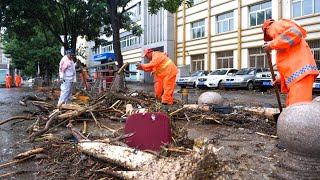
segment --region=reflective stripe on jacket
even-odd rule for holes
[[[283,19],[274,22],[268,29],[268,33],[273,39],[270,43],[271,49],[277,50],[276,61],[277,67],[281,76],[281,88],[283,92],[287,92],[290,87],[304,77],[309,74],[314,75],[315,79],[319,73],[312,53],[307,43],[304,39],[306,36],[306,30],[292,21],[287,19]]]

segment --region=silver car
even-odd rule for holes
[[[221,83],[222,87],[225,88],[246,88],[249,90],[253,90],[254,88],[254,81],[256,77],[256,73],[268,71],[268,68],[258,68],[252,67],[250,68],[243,68],[238,71],[234,76],[227,77],[222,80]]]
[[[193,73],[191,73],[191,75],[187,77],[182,77],[178,78],[178,80],[176,82],[177,85],[183,88],[187,87],[188,86],[195,87],[195,83],[199,76],[200,77],[206,75],[210,74],[209,73],[209,71],[201,70],[199,70]]]

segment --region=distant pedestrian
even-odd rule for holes
[[[98,70],[99,69],[95,68],[94,78],[94,82],[96,82],[98,77]]]
[[[11,88],[11,84],[12,76],[8,74],[7,73],[6,80],[6,88]]]
[[[21,77],[17,72],[15,75],[15,81],[16,87],[19,87],[17,88],[21,87]]]
[[[308,44],[305,40],[306,34],[306,30],[301,27],[291,20],[286,19],[282,19],[278,21],[271,19],[267,19],[262,26],[262,30],[264,34],[264,41],[267,42],[263,47],[264,51],[270,53],[272,49],[277,51],[276,60],[277,68],[281,76],[273,83],[273,85],[281,83],[281,91],[287,93],[286,106],[301,102],[312,102],[312,95],[313,83],[318,75],[319,73],[312,53]]]
[[[155,76],[155,82],[154,89],[155,95],[157,98],[161,98],[162,106],[163,110],[167,110],[169,109],[168,105],[172,105],[173,104],[174,96],[174,89],[176,81],[176,76],[179,72],[176,66],[168,56],[167,54],[159,51],[153,51],[152,49],[148,48],[146,49],[145,49],[142,57],[146,57],[147,59],[151,60],[149,63],[145,64],[141,64],[139,63],[136,65],[138,70],[142,70],[146,72],[152,72]]]
[[[73,50],[72,49],[68,49],[66,52],[66,54],[61,60],[59,64],[59,72],[60,80],[62,83],[60,89],[61,87],[60,99],[59,97],[58,105],[59,107],[62,103],[69,104],[71,103],[72,89],[73,89],[72,86],[73,82],[76,82],[76,75],[75,64],[73,60],[75,58],[75,54]]]

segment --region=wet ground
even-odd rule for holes
[[[278,140],[273,138],[259,135],[258,133],[275,134],[275,126],[268,127],[268,131],[259,132],[263,130],[262,126],[270,123],[265,119],[250,117],[250,124],[243,124],[235,122],[231,118],[223,120],[225,125],[221,125],[213,122],[181,121],[175,122],[181,127],[186,127],[188,130],[188,137],[192,139],[200,137],[205,137],[220,150],[217,155],[218,159],[223,166],[222,172],[222,177],[226,179],[272,179],[272,172],[276,169],[276,165],[284,151],[274,148]],[[27,141],[27,134],[25,130],[29,126],[31,122],[23,121],[25,122],[14,121],[14,123],[8,123],[0,126],[0,142],[1,146],[0,151],[0,165],[10,161],[14,156],[18,154],[34,147],[35,145]],[[189,103],[196,103],[200,94],[206,91],[214,91],[220,93],[224,99],[224,103],[230,105],[277,107],[276,99],[272,90],[265,93],[255,91],[239,90],[200,90],[188,88],[189,94]],[[19,105],[18,101],[22,99],[23,96],[36,93],[38,96],[42,96],[41,92],[34,91],[27,87],[19,89],[14,88],[10,89],[0,88],[0,121],[14,116],[23,115],[27,115],[36,110],[29,106],[27,107]],[[8,172],[25,170],[25,173],[15,176],[11,176],[7,179],[41,179],[37,172],[37,166],[32,160],[28,162],[3,168],[0,168],[0,175]],[[130,91],[141,90],[152,92],[153,88],[153,84],[129,83],[127,85]],[[124,123],[116,122],[108,122],[108,126],[115,129],[124,125]],[[180,88],[176,86],[175,93],[175,99],[180,100],[181,98]],[[242,119],[246,119],[250,115],[243,114],[236,117]],[[285,95],[281,95],[282,104],[285,105]],[[68,144],[69,149],[70,151],[70,145]],[[77,179],[75,177],[70,179]]]

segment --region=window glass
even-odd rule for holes
[[[254,26],[258,25],[263,24],[264,21],[271,18],[272,16],[271,5],[271,1],[270,1],[260,4],[249,7],[249,12],[250,26]]]
[[[197,38],[204,37],[205,35],[205,29],[204,20],[200,20],[202,21],[198,21],[191,24],[192,30],[191,35],[192,33],[192,39]]]
[[[192,0],[193,2],[193,4],[197,4],[202,2],[204,0]]]
[[[204,54],[200,54],[198,55],[192,55],[191,58],[191,70],[192,72],[200,70],[204,70],[204,62],[205,62],[204,58]]]
[[[294,3],[293,4],[293,17],[297,17],[301,16],[301,3],[300,2],[296,2]]]
[[[249,66],[252,67],[260,67],[265,68],[269,67],[266,55],[263,51],[262,48],[258,47],[260,48],[250,48],[249,51]]]
[[[315,0],[315,13],[320,13],[320,1],[319,0]]]
[[[225,51],[221,52],[217,52],[217,69],[222,68],[233,68],[233,51]]]
[[[312,6],[313,8],[313,2],[312,1],[314,0],[303,0],[303,5],[302,3],[303,9],[303,15],[308,15],[313,13]]]
[[[226,14],[219,15],[217,19],[218,19],[217,23],[218,29],[218,33],[227,32],[231,31],[235,28],[233,28],[234,26],[233,24],[234,20],[233,22],[234,17],[233,16],[233,12],[228,12],[230,13],[224,13]]]
[[[250,14],[250,26],[256,26],[257,25],[256,22],[256,16],[257,16],[255,12],[254,14]]]

